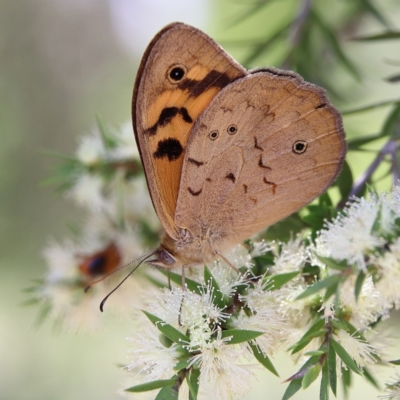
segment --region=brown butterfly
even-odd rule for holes
[[[345,136],[340,115],[330,103],[323,89],[304,81],[297,73],[271,68],[266,68],[247,71],[207,35],[195,28],[181,23],[173,23],[161,30],[150,43],[142,59],[135,83],[132,108],[133,126],[154,207],[166,232],[153,260],[147,262],[167,269],[199,264],[222,257],[221,253],[248,238],[262,229],[295,212],[325,191],[338,175],[346,153]]]

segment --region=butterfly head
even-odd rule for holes
[[[146,261],[149,264],[158,268],[169,269],[171,269],[177,267],[177,261],[175,257],[167,250],[161,246],[156,250],[154,254],[154,258],[151,259]]]

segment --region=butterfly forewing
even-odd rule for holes
[[[164,28],[153,40],[148,47],[143,57],[136,80],[133,98],[132,112],[134,129],[144,168],[153,204],[163,226],[172,238],[176,237],[176,229],[174,221],[180,179],[186,144],[193,125],[219,91],[237,79],[246,75],[247,71],[236,62],[218,45],[209,37],[195,28],[179,23],[174,23]]]
[[[238,243],[262,229],[295,212],[326,190],[339,173],[346,151],[343,128],[340,115],[329,102],[323,89],[305,82],[299,75],[290,72],[271,69],[253,73],[232,83],[218,94],[194,125],[185,154],[175,219],[176,226],[189,230],[194,237],[206,237],[215,243],[216,250]]]

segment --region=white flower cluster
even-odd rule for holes
[[[86,215],[78,229],[79,233],[61,244],[51,240],[43,253],[48,268],[43,283],[37,289],[37,296],[45,307],[49,309],[52,317],[73,331],[99,328],[102,314],[98,310],[100,302],[119,282],[122,278],[113,276],[97,284],[85,294],[83,288],[94,280],[132,261],[143,254],[143,235],[140,229],[139,221],[145,221],[154,232],[158,229],[159,223],[152,208],[143,174],[136,174],[134,179],[126,177],[132,164],[139,165],[140,161],[131,124],[127,124],[113,133],[114,146],[107,147],[99,129],[82,138],[76,156],[79,163],[85,167],[67,193],[78,205],[84,206]],[[146,286],[141,275],[137,274],[136,279],[130,279],[116,292],[107,306],[115,313],[127,315],[131,313],[133,303],[137,301],[132,294],[139,292],[141,287]],[[90,169],[100,165],[115,167],[115,171],[104,178],[101,173]]]
[[[400,400],[400,375],[398,372],[394,378],[393,378],[391,382],[386,383],[386,387],[385,390],[386,394],[384,395],[379,396],[380,399],[393,400]]]
[[[371,193],[369,198],[354,199],[334,221],[326,223],[324,229],[319,233],[314,246],[310,247],[311,258],[314,263],[322,268],[322,273],[328,276],[341,275],[345,278],[339,288],[337,296],[333,296],[323,304],[326,316],[333,317],[337,313],[346,315],[346,319],[361,333],[365,336],[371,336],[370,325],[374,323],[380,318],[386,319],[392,309],[398,310],[400,306],[400,240],[400,186],[395,186],[391,192],[378,195]],[[347,350],[359,367],[376,364],[378,359],[382,362],[388,361],[383,352],[384,346],[377,342],[371,345],[374,340],[370,339],[368,344],[358,333],[351,335],[341,330],[334,334],[335,339]],[[345,262],[350,267],[346,269],[348,276],[343,275],[343,271],[327,267],[316,256],[329,257],[339,262]],[[360,273],[365,276],[357,299],[355,295],[356,283]]]
[[[281,311],[282,305],[280,299],[284,296],[280,290],[272,291],[271,284],[265,284],[263,277],[258,277],[255,285],[249,284],[250,274],[239,275],[230,267],[223,262],[215,262],[210,270],[220,289],[220,293],[225,299],[234,298],[232,305],[221,308],[215,304],[215,292],[210,283],[203,280],[201,294],[175,287],[155,296],[155,300],[146,306],[146,310],[188,336],[188,343],[174,343],[168,347],[161,344],[155,328],[149,323],[143,324],[144,330],[135,333],[128,338],[132,348],[130,353],[131,361],[127,368],[135,373],[135,382],[140,383],[163,379],[170,379],[176,372],[174,368],[178,362],[182,360],[182,348],[189,352],[188,367],[194,366],[200,370],[199,387],[199,399],[213,398],[224,399],[240,398],[248,392],[255,377],[254,372],[257,362],[248,342],[230,344],[231,337],[222,337],[222,326],[235,329],[263,332],[263,334],[250,342],[263,354],[268,357],[278,349],[278,345],[287,332],[287,325]],[[236,267],[246,266],[251,268],[249,253],[243,246],[239,246],[226,256]],[[299,261],[303,254],[298,254],[298,246],[295,253],[288,254],[287,269],[293,271],[293,265],[300,266]],[[272,248],[263,242],[253,244],[259,256]],[[282,252],[276,252],[276,268],[285,268]],[[187,398],[187,387],[185,383],[180,390],[180,398]],[[236,296],[236,287],[246,287],[245,294]]]

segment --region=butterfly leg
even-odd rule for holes
[[[215,254],[220,258],[230,267],[239,274],[241,274],[241,273],[238,268],[237,268],[225,257],[221,254],[216,251]]]

